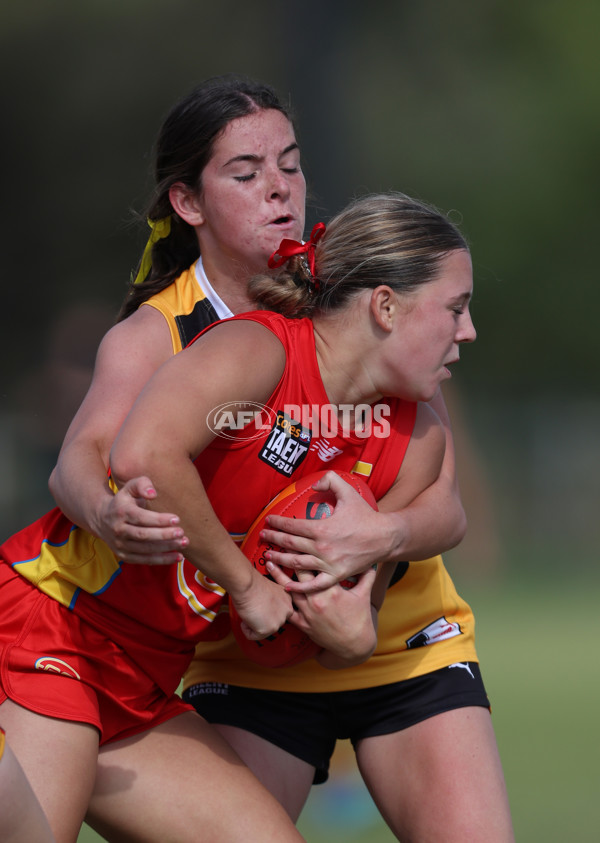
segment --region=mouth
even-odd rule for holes
[[[269,225],[274,225],[278,227],[282,227],[295,223],[295,218],[290,215],[283,215],[270,221]]]
[[[453,365],[458,362],[459,358],[455,358],[451,360],[450,360],[443,364],[443,370],[447,377],[449,378],[453,377],[449,367]]]

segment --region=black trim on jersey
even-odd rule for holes
[[[219,320],[218,314],[207,297],[196,303],[192,311],[188,314],[179,315],[175,316],[175,320],[178,330],[183,349],[203,330]]]
[[[409,567],[409,562],[402,561],[397,563],[396,567],[389,584],[388,589],[394,585],[402,579],[406,573]]]

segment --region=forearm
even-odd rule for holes
[[[111,453],[111,463],[113,478],[119,489],[131,478],[143,475],[152,476],[157,498],[148,504],[153,510],[177,512],[181,526],[189,540],[185,555],[188,561],[230,593],[234,599],[250,587],[252,576],[252,568],[216,516],[205,491],[201,480],[192,461],[169,449],[140,441],[140,453],[136,453],[135,445],[124,449],[118,445]]]
[[[399,510],[394,511],[393,497],[384,497],[378,503],[380,512],[385,515],[385,527],[381,535],[382,561],[416,560],[429,558],[452,548],[459,544],[464,537],[467,525],[464,509],[455,485],[440,477],[435,483],[423,492],[409,505]]]
[[[97,536],[101,534],[100,512],[103,504],[109,502],[113,494],[109,486],[107,468],[100,455],[98,448],[91,444],[81,444],[76,447],[63,449],[49,480],[49,489],[57,504],[67,517],[76,524]]]
[[[157,450],[147,442],[141,442],[141,451],[146,455],[141,459],[135,457],[136,445],[113,448],[111,459],[114,481],[120,486],[132,477],[151,473],[155,478],[156,499],[148,502],[150,507],[167,507],[178,513],[187,538],[185,557],[196,568],[228,592],[251,635],[258,639],[274,634],[288,619],[292,613],[291,598],[282,588],[261,575],[241,552],[215,514],[193,462],[166,447]]]

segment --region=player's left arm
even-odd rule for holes
[[[389,492],[378,502],[379,512],[374,512],[360,496],[334,472],[329,472],[314,486],[320,490],[331,489],[336,495],[336,505],[332,516],[319,522],[270,516],[264,538],[284,551],[271,551],[271,560],[292,569],[317,571],[321,574],[309,583],[291,583],[286,587],[293,592],[322,589],[346,577],[366,571],[372,564],[395,563],[401,559],[428,558],[430,542],[426,551],[406,548],[406,536],[411,534],[412,526],[406,523],[404,514],[422,493],[436,483],[443,469],[446,440],[446,428],[429,404],[419,404],[413,433],[397,478]],[[419,522],[424,533],[434,528],[435,512],[431,504],[426,504],[429,515]],[[420,516],[408,510],[407,522]]]
[[[454,442],[449,415],[440,389],[428,406],[434,410],[441,423],[445,441],[444,455],[440,470],[433,483],[426,487],[407,504],[403,504],[395,498],[397,490],[394,485],[378,503],[380,511],[395,514],[397,526],[395,533],[396,542],[392,555],[395,560],[417,560],[426,559],[456,547],[463,539],[468,528],[457,479]]]

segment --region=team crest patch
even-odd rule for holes
[[[421,630],[406,641],[407,648],[411,649],[433,644],[463,634],[458,623],[448,621],[445,617],[441,617]]]
[[[280,473],[289,477],[302,462],[308,452],[311,442],[311,432],[282,411],[277,411],[275,422],[264,445],[259,452],[259,458]]]
[[[58,674],[80,680],[82,678],[77,671],[71,665],[59,658],[49,656],[38,658],[34,664],[34,669],[57,674]]]

